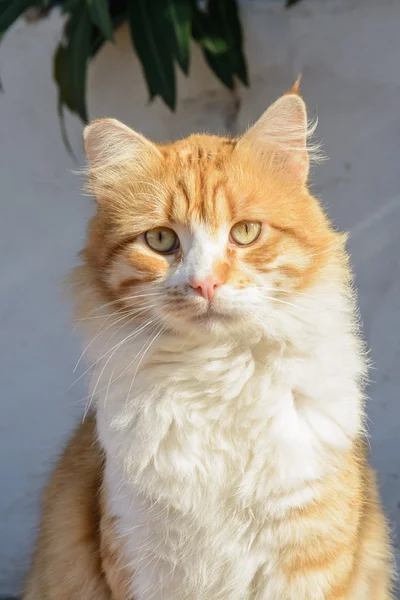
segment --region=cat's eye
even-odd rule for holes
[[[163,227],[158,227],[148,231],[144,234],[145,240],[149,247],[156,252],[163,254],[170,254],[176,251],[180,247],[179,239],[175,232],[171,229]]]
[[[260,222],[242,221],[235,224],[231,229],[230,236],[234,243],[241,246],[245,246],[249,245],[257,240],[261,232],[262,226]]]

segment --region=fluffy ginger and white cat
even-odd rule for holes
[[[165,146],[153,143],[114,119],[93,121],[85,130],[85,144],[89,165],[89,187],[97,203],[81,265],[74,274],[78,319],[86,339],[85,353],[92,371],[91,409],[62,456],[45,493],[42,524],[23,600],[391,600],[391,561],[387,528],[367,456],[363,388],[366,370],[344,236],[336,232],[308,187],[309,162],[316,150],[308,147],[307,109],[296,87],[276,101],[245,135],[231,139],[198,134]]]

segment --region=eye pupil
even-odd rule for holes
[[[179,249],[180,244],[179,239],[175,232],[171,229],[164,227],[161,227],[145,232],[144,237],[147,244],[152,250],[160,254],[171,254],[175,252]]]
[[[242,221],[235,224],[232,228],[230,234],[231,241],[233,241],[236,245],[241,246],[247,246],[251,244],[257,240],[262,230],[262,226],[260,222]]]

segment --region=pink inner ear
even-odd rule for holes
[[[295,177],[304,182],[307,178],[309,169],[309,158],[307,150],[307,117],[305,104],[300,95],[289,93],[280,98],[266,111],[255,125],[243,136],[243,140],[260,149],[267,147],[273,150],[274,162],[292,173]]]

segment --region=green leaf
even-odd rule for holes
[[[111,16],[112,20],[113,31],[117,30],[121,25],[123,23],[127,21],[127,16],[126,7],[122,5],[112,6]],[[91,35],[91,48],[90,57],[93,58],[104,44],[106,39],[102,33],[97,27],[93,27]]]
[[[70,92],[72,96],[73,109],[80,117],[83,121],[87,121],[86,98],[86,80],[88,61],[92,44],[90,44],[92,27],[88,10],[79,6],[74,13],[71,14],[70,20],[67,26],[68,31],[67,56],[67,66],[69,77]]]
[[[224,85],[230,89],[234,89],[234,81],[233,77],[234,73],[229,56],[229,42],[219,30],[217,23],[212,20],[209,13],[198,9],[195,3],[193,13],[193,36],[202,49],[207,62],[218,78]]]
[[[237,75],[244,85],[248,86],[249,84],[246,62],[243,51],[243,37],[238,8],[237,0],[209,0],[208,6],[208,10],[211,20],[215,23],[217,28],[226,40],[229,47],[228,54],[231,65],[232,73]]]
[[[53,67],[53,78],[57,84],[60,100],[64,106],[65,105],[73,112],[75,112],[74,102],[72,94],[72,88],[70,82],[68,65],[67,48],[61,44],[59,44],[54,56]]]
[[[65,46],[60,43],[54,56],[53,69],[53,75],[58,87],[58,114],[62,139],[68,152],[72,157],[76,158],[69,141],[65,124],[64,110],[64,106],[67,106],[73,113],[75,109],[69,80],[67,51]]]
[[[203,49],[208,51],[215,55],[224,54],[229,51],[229,45],[227,40],[214,32],[207,33],[206,26],[207,28],[207,23],[204,23],[202,14],[198,18],[197,14],[194,23],[194,35],[196,40]]]
[[[193,36],[202,48],[207,62],[216,75],[228,88],[233,89],[235,84],[234,79],[235,74],[246,85],[248,85],[248,76],[246,62],[243,51],[243,39],[238,10],[237,0],[209,0],[204,11],[199,9],[194,0],[193,13]]]
[[[167,23],[170,25],[166,32],[166,37],[172,51],[173,55],[177,61],[183,72],[187,75],[189,71],[190,53],[191,21],[191,0],[165,0],[165,7]]]
[[[93,22],[99,29],[102,33],[105,39],[110,41],[114,41],[114,34],[113,21],[112,23],[108,0],[86,0],[89,10],[90,15]]]
[[[92,25],[87,7],[78,6],[71,14],[65,26],[64,35],[65,43],[60,45],[56,52],[54,60],[54,77],[58,86],[60,102],[65,105],[74,113],[78,114],[83,121],[87,121],[86,98],[86,78],[88,61],[91,50],[91,41]]]
[[[232,72],[231,67],[229,60],[225,54],[218,55],[208,51],[204,51],[205,58],[207,63],[217,76],[224,85],[230,89],[233,90],[235,86]]]
[[[0,0],[0,34],[5,33],[8,29],[29,7],[37,5],[37,3],[33,0]]]
[[[74,11],[82,0],[65,0],[60,4],[61,12],[64,14],[68,14]]]
[[[176,101],[176,77],[173,59],[173,54],[170,47],[165,38],[165,32],[168,25],[164,11],[159,10],[159,0],[137,0],[128,4],[128,15],[133,43],[143,68],[151,99],[159,94],[171,109],[175,109]]]
[[[69,140],[67,131],[65,123],[64,109],[64,105],[61,99],[61,97],[59,94],[58,103],[58,113],[60,125],[61,135],[64,144],[68,152],[73,159],[77,162],[77,160]]]

